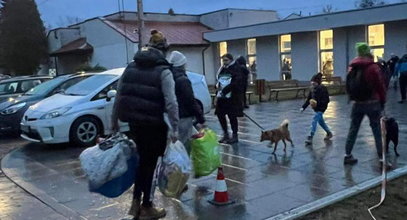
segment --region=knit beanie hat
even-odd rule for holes
[[[371,50],[368,44],[364,42],[358,42],[357,44],[356,42],[355,48],[357,52],[357,55],[360,56],[369,56],[371,54]]]
[[[161,32],[157,30],[153,29],[152,31],[151,29],[151,35],[148,46],[150,46],[160,50],[166,51],[168,48],[167,40],[162,32]]]
[[[319,84],[323,83],[322,82],[322,74],[320,73],[315,74],[313,77],[312,75],[311,81],[315,82]]]
[[[172,65],[173,64],[174,67],[179,67],[185,65],[187,63],[187,59],[181,52],[177,51],[174,51],[170,53],[169,61]]]

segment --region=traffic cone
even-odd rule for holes
[[[217,178],[216,187],[213,200],[212,200],[207,201],[212,204],[217,206],[221,206],[228,205],[234,203],[234,201],[230,200],[228,194],[227,190],[227,186],[223,172],[223,168],[219,166],[218,171]]]

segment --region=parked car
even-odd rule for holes
[[[9,75],[0,74],[0,81],[7,79],[10,79],[12,77]]]
[[[0,133],[9,133],[14,134],[19,132],[20,128],[20,123],[23,116],[26,110],[32,105],[40,101],[57,93],[64,91],[73,85],[88,77],[89,77],[95,74],[71,74],[67,75],[63,75],[43,83],[31,89],[27,92],[22,95],[15,98],[10,98],[6,101],[0,103]]]
[[[66,90],[64,94],[56,94],[33,105],[26,112],[21,123],[21,137],[30,141],[51,144],[71,142],[77,146],[88,146],[94,144],[98,135],[108,135],[112,133],[111,124],[111,118],[114,100],[118,81],[125,68],[118,68],[101,73],[84,80]],[[202,75],[194,73],[188,73],[188,76],[191,80],[196,97],[200,102],[205,112],[210,111],[211,98],[207,87]],[[121,128],[124,132],[128,127],[126,123],[120,123]]]
[[[0,81],[0,102],[2,102],[10,98],[16,97],[26,92],[32,88],[48,80],[52,79],[52,77],[50,76],[24,76],[22,77],[16,77]]]

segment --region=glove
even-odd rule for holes
[[[178,141],[179,137],[178,132],[171,132],[170,137],[170,138],[172,142],[172,143],[176,143]]]

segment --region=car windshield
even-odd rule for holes
[[[76,84],[65,91],[65,95],[83,96],[87,95],[92,92],[93,92],[99,88],[113,79],[117,77],[117,75],[101,74],[100,75],[96,75],[88,78]]]
[[[59,85],[67,79],[66,77],[60,77],[53,79],[43,83],[31,89],[23,95],[40,95],[45,94],[57,87]]]

